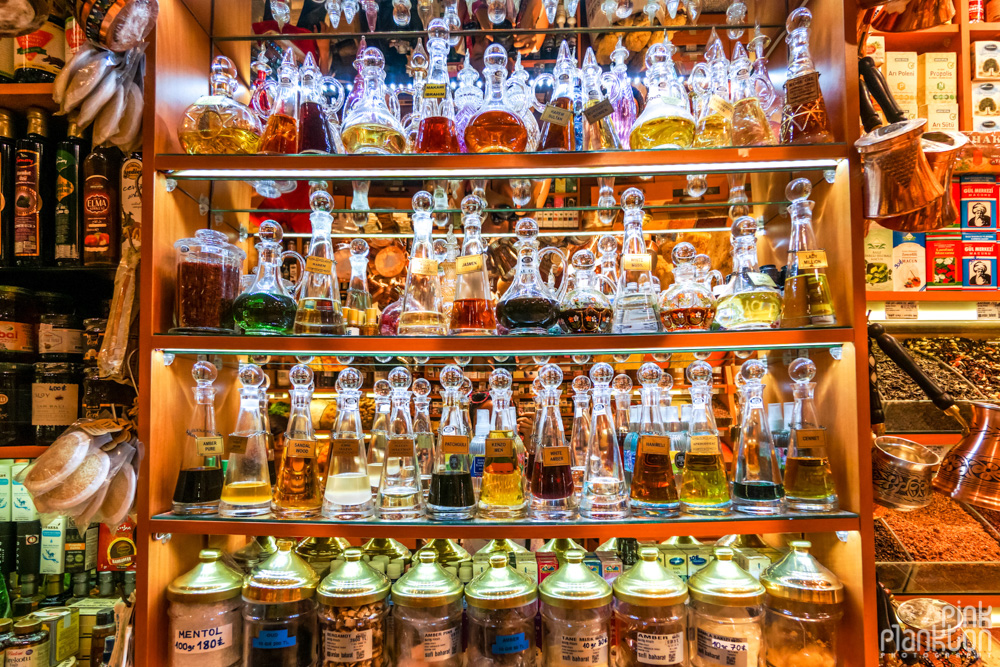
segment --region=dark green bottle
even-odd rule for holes
[[[87,152],[87,142],[83,137],[83,133],[74,122],[70,122],[67,131],[67,137],[57,145],[55,153],[56,183],[56,204],[54,214],[54,254],[55,264],[59,266],[78,266],[81,260],[82,202],[81,173],[82,158]]]

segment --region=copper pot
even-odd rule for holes
[[[921,30],[950,23],[956,13],[955,6],[953,0],[893,0],[885,3],[877,10],[871,24],[874,30],[884,32],[907,32]]]
[[[975,401],[972,406],[972,423],[969,431],[946,455],[934,483],[934,488],[956,499],[974,505],[994,510],[1000,510],[1000,405]]]
[[[918,119],[903,121],[875,129],[854,142],[863,162],[865,217],[879,222],[921,210],[942,197],[946,191],[932,170],[921,147],[921,136],[927,120]]]

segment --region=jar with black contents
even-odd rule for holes
[[[64,361],[78,363],[82,362],[84,353],[83,334],[79,319],[75,315],[49,313],[40,315],[38,330],[38,356],[43,361]]]
[[[76,309],[75,304],[73,300],[69,295],[61,293],[44,291],[35,291],[33,297],[33,301],[36,305],[36,308],[39,315],[48,314],[76,314]]]
[[[83,335],[83,362],[85,366],[97,366],[97,357],[102,344],[107,325],[107,318],[88,318],[83,321],[83,326],[84,330]]]
[[[36,334],[37,312],[32,301],[33,293],[26,289],[10,286],[0,286],[0,361],[9,362],[33,362],[36,349]]]
[[[36,445],[48,445],[55,441],[61,433],[79,417],[79,411],[81,392],[81,369],[79,365],[65,362],[39,362],[34,365],[34,380],[32,387],[31,423],[34,429]]]
[[[0,446],[22,445],[31,442],[32,383],[33,371],[33,364],[0,363]]]

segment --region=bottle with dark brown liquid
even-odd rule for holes
[[[120,152],[114,146],[96,148],[85,159],[83,165],[83,260],[84,266],[117,266],[120,254],[120,209],[118,200],[120,167]]]
[[[515,276],[497,306],[497,317],[500,324],[507,328],[509,333],[515,335],[543,335],[558,323],[559,305],[563,291],[562,287],[554,294],[542,280],[539,270],[538,233],[537,223],[532,218],[522,218],[516,225],[518,261]],[[547,248],[544,252],[555,252],[566,263],[560,249]],[[566,283],[564,273],[563,288]]]
[[[17,141],[15,152],[15,169],[12,253],[14,264],[19,267],[32,267],[41,266],[49,262],[52,256],[52,235],[54,204],[54,197],[42,195],[46,191],[45,184],[52,182],[53,163],[51,146],[48,140],[48,114],[42,109],[31,107],[27,113],[27,134]]]
[[[616,285],[605,276],[595,275],[594,269],[596,261],[592,252],[586,249],[581,249],[574,254],[572,262],[575,270],[574,277],[574,287],[564,297],[559,305],[560,321],[567,331],[575,334],[610,333],[613,321],[613,308],[610,300],[601,290],[597,283],[608,282],[612,290]]]
[[[575,150],[576,146],[575,118],[573,101],[574,93],[574,80],[579,77],[577,68],[571,55],[568,43],[563,41],[559,50],[559,55],[552,75],[542,75],[536,79],[535,87],[547,83],[553,86],[552,96],[541,115],[540,137],[538,151],[543,152],[570,151]]]
[[[217,370],[213,364],[200,360],[193,365],[192,376],[196,382],[194,409],[181,451],[182,460],[173,498],[173,513],[182,515],[213,514],[217,513],[223,485],[223,473],[221,464],[224,448],[222,435],[216,428],[214,406],[215,390],[212,384],[217,377]]]
[[[268,120],[261,139],[259,152],[271,154],[295,154],[298,150],[299,112],[299,73],[295,63],[293,50],[288,48],[278,71],[278,87]]]
[[[310,52],[306,57],[300,72],[300,87],[298,149],[298,153],[329,154],[335,152],[327,115],[324,109],[324,100],[321,89],[321,73]]]
[[[11,112],[5,109],[0,109],[0,266],[7,266],[12,265],[14,210],[15,154],[14,121]]]
[[[56,177],[56,197],[54,239],[54,255],[55,263],[60,266],[78,265],[81,261],[82,209],[82,186],[84,181],[82,177],[83,155],[86,151],[87,142],[83,138],[83,133],[74,122],[69,122],[66,138],[57,145],[55,157]]]

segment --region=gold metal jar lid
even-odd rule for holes
[[[344,538],[334,537],[311,537],[301,540],[295,548],[295,552],[308,562],[319,561],[331,561],[340,557],[350,546],[350,542]]]
[[[765,569],[760,578],[760,582],[770,596],[796,602],[819,604],[837,604],[843,601],[843,585],[835,575],[809,554],[810,541],[793,541],[788,544],[791,550],[782,559]]]
[[[686,584],[659,563],[659,550],[655,547],[648,546],[640,548],[639,553],[640,560],[630,569],[615,579],[613,588],[616,599],[629,604],[641,606],[660,606],[682,604],[688,599],[688,589]]]
[[[592,572],[583,562],[585,551],[573,549],[565,553],[565,561],[556,572],[544,579],[539,588],[539,595],[542,601],[550,606],[564,608],[592,609],[609,604],[612,599],[611,586],[602,578]]]
[[[388,596],[390,587],[389,579],[362,561],[362,551],[358,548],[348,548],[343,554],[345,561],[332,569],[317,588],[317,596],[320,603],[335,606],[360,606],[383,600]]]
[[[471,562],[472,556],[455,540],[438,538],[430,540],[425,544],[413,555],[412,561],[415,565],[418,561],[418,556],[422,553],[431,553],[434,557],[434,561],[444,566],[454,566],[458,567],[460,563]]]
[[[31,634],[40,631],[42,627],[40,620],[28,616],[14,623],[13,627],[15,635]]]
[[[222,562],[223,552],[216,549],[202,549],[199,554],[199,563],[194,568],[178,577],[169,584],[166,593],[168,600],[179,602],[211,603],[231,599],[240,596],[244,581],[243,576]]]
[[[765,591],[764,587],[748,573],[738,566],[733,560],[734,553],[732,549],[727,547],[718,547],[714,549],[715,558],[707,566],[695,574],[688,582],[689,595],[695,600],[721,606],[739,606],[756,605],[762,602]]]
[[[8,618],[0,618],[0,633],[6,633],[10,632],[12,627],[13,623],[12,619]]]
[[[233,560],[241,567],[248,572],[253,569],[256,565],[271,556],[277,549],[275,538],[270,536],[257,536],[249,541],[246,545],[232,554]]]
[[[522,546],[513,540],[504,538],[505,539],[492,539],[482,548],[476,552],[477,557],[479,554],[488,555],[495,553],[504,553],[508,554],[521,553],[527,553],[529,550]]]
[[[758,535],[754,534],[730,534],[720,538],[715,542],[715,546],[723,546],[735,548],[751,548],[755,549],[764,548],[770,548],[768,544]]]
[[[417,563],[392,586],[393,603],[404,606],[421,608],[441,606],[454,602],[462,597],[463,587],[458,578],[450,574],[435,561],[435,553],[430,551],[419,551],[417,555]]]
[[[243,598],[251,602],[274,603],[289,603],[311,598],[315,593],[318,582],[318,576],[305,560],[293,552],[295,541],[288,539],[278,539],[277,544],[277,551],[263,562],[258,565],[247,579],[243,587]]]
[[[546,552],[550,552],[555,554],[560,564],[564,563],[566,555],[570,550],[578,550],[586,552],[585,548],[571,538],[554,538],[545,543],[539,551]]]
[[[692,536],[673,536],[663,541],[659,544],[670,546],[696,546],[704,544],[699,540]]]
[[[533,602],[538,598],[537,587],[529,578],[509,567],[508,553],[496,552],[489,557],[489,567],[468,583],[465,587],[465,598],[470,606],[485,609],[509,609],[523,606]]]
[[[411,558],[411,552],[401,543],[391,538],[372,538],[362,546],[363,553],[371,558],[377,556],[386,556],[393,560],[397,559],[408,560]]]

